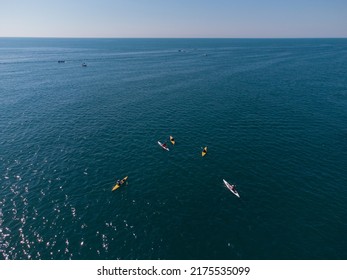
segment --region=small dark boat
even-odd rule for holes
[[[58,60],[58,63],[65,63],[65,60]]]
[[[87,67],[87,64],[86,63],[82,63],[82,67]]]

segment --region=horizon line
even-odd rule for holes
[[[75,37],[45,36],[0,36],[0,39],[26,39],[24,38],[31,39],[347,39],[347,35],[346,37],[91,37],[77,37],[79,36]]]

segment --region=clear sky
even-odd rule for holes
[[[240,38],[263,37],[270,38],[301,37],[347,37],[347,0],[0,0],[0,37],[136,37],[221,37]]]

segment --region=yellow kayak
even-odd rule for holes
[[[207,153],[207,145],[203,150],[202,152],[202,156],[205,156]]]
[[[175,144],[175,140],[171,135],[170,137],[170,141],[174,146]]]
[[[118,183],[112,188],[112,191],[114,191],[120,187],[121,185],[125,183],[128,178],[128,176],[125,177]]]

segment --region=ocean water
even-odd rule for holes
[[[40,39],[0,38],[0,259],[130,259],[347,259],[347,39]],[[235,196],[223,185],[222,178],[235,184],[241,198]],[[114,192],[110,192],[116,180],[127,176],[129,182]],[[157,145],[158,140],[168,143],[170,151],[166,152]],[[208,154],[203,158],[200,153],[203,146],[208,146]],[[176,146],[169,144],[169,134],[176,138]]]

